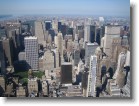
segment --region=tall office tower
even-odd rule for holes
[[[78,30],[78,35],[79,39],[84,38],[84,30]]]
[[[6,62],[6,66],[12,66],[13,64],[13,54],[14,56],[13,51],[13,46],[12,39],[6,39],[2,41],[3,43],[3,47],[6,59],[5,60]]]
[[[12,31],[11,33],[12,30],[16,31],[16,33],[18,36],[21,32],[21,23],[19,22],[7,22],[6,25],[7,36],[8,38],[12,37]]]
[[[83,97],[88,97],[87,94],[88,96],[87,88],[88,82],[88,78],[89,72],[88,74],[89,69],[85,67],[84,68],[82,75],[82,85],[83,93]]]
[[[54,52],[54,68],[59,68],[60,66],[60,57],[57,47]]]
[[[104,22],[104,18],[103,17],[99,17],[99,25],[100,27],[103,26]]]
[[[63,24],[62,26],[61,24],[61,30],[60,30],[63,36],[64,39],[64,37],[67,33],[67,25]]]
[[[31,36],[29,37],[25,37],[24,40],[25,44],[24,42],[25,46],[25,51],[26,61],[29,65],[32,70],[38,70],[38,60],[39,62],[38,58],[39,60],[38,51],[38,41],[37,37],[33,37]]]
[[[54,57],[53,52],[52,52],[48,50],[48,51],[45,52],[43,58],[44,70],[53,70],[54,68]]]
[[[80,50],[75,50],[74,53],[74,66],[78,66],[78,64],[80,60]]]
[[[79,48],[82,49],[84,45],[84,42],[82,37],[79,41]]]
[[[128,36],[125,36],[125,34],[122,38],[121,45],[125,47],[128,47],[129,45],[128,40]]]
[[[2,74],[2,75],[6,73],[5,70],[6,72],[5,66],[5,62],[4,53],[2,40],[0,40],[0,74]]]
[[[42,44],[45,48],[46,45],[45,38],[45,32],[44,25],[45,27],[44,22],[39,21],[35,21],[35,35],[38,39],[38,44]]]
[[[56,36],[54,37],[54,41],[55,47],[59,48],[58,47],[58,36]]]
[[[61,32],[59,32],[57,36],[58,38],[58,46],[57,44],[58,48],[61,58],[63,55],[63,37]]]
[[[90,36],[89,40],[92,44],[93,43],[95,42],[96,32],[96,26],[92,25],[90,27]]]
[[[87,43],[85,47],[85,63],[88,68],[90,60],[91,55],[94,55],[95,53],[95,51],[98,46],[99,45],[95,42],[93,43]]]
[[[61,22],[58,22],[58,32],[61,31]]]
[[[49,21],[45,21],[45,29],[48,30],[52,28],[52,24],[51,23],[53,22]]]
[[[67,28],[67,33],[65,34],[72,35],[73,35],[73,28]]]
[[[125,67],[126,66],[130,66],[130,51],[127,51],[126,56],[126,60],[124,66]]]
[[[105,31],[104,42],[104,46],[103,50],[106,54],[108,56],[111,58],[112,54],[111,55],[112,49],[112,45],[111,47],[112,43],[112,39],[115,37],[120,37],[120,26],[116,25],[107,25],[109,26],[105,26]]]
[[[79,49],[78,36],[79,35],[75,34],[74,45],[74,49]]]
[[[52,20],[52,28],[56,30],[58,29],[58,24],[57,20]]]
[[[51,36],[52,40],[53,42],[54,40],[54,38],[56,34],[56,31],[53,29],[49,29],[48,32]]]
[[[96,28],[96,33],[95,40],[100,46],[101,34],[101,29],[100,28]]]
[[[66,62],[65,62],[61,64],[61,83],[64,84],[71,84],[72,82],[72,63]]]
[[[101,38],[104,37],[105,31],[105,26],[101,26],[100,30],[100,34]]]
[[[88,88],[87,92],[88,90],[88,96],[92,96],[95,97],[96,95],[96,77],[97,63],[97,56],[93,55],[92,57],[91,55],[90,62],[90,66],[89,70],[90,68],[89,72],[88,81],[88,85],[87,90]]]
[[[67,52],[72,52],[73,50],[73,45],[74,47],[72,40],[68,40],[67,45]]]
[[[38,91],[38,82],[37,78],[30,78],[32,79],[28,79],[28,93],[29,95],[33,93],[35,97],[36,95],[37,97]]]
[[[90,36],[90,25],[86,25],[84,28],[84,46],[85,48],[85,43],[88,42],[89,42]]]
[[[104,44],[105,38],[103,37],[102,36],[101,41],[100,47],[104,48]]]
[[[119,55],[118,60],[117,69],[116,70],[113,78],[116,79],[117,79],[119,74],[122,70],[122,69],[124,66],[126,60],[126,56],[125,53],[121,52]]]
[[[115,53],[119,51],[117,50],[116,52],[116,48],[117,49],[121,47],[121,37],[117,36],[119,37],[113,37],[112,41],[112,45],[111,49],[112,47],[111,51],[111,55],[114,62],[116,62],[116,61],[118,57],[117,55],[115,58]]]
[[[96,32],[96,27],[93,25],[86,25],[84,31],[84,45],[85,47],[85,43],[88,42],[94,43],[95,42]]]
[[[79,39],[84,38],[84,26],[83,25],[79,25],[77,26],[76,27],[76,32],[78,35],[78,37]]]

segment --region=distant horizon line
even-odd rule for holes
[[[52,16],[94,16],[99,17],[97,16],[102,17],[100,16],[104,17],[102,16],[107,17],[130,17],[130,14],[129,16],[125,15],[126,16],[118,15],[103,15],[89,14],[0,14],[0,16],[40,16],[38,15],[43,16],[49,16],[47,15]]]

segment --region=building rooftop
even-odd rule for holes
[[[72,65],[72,63],[68,62],[64,62],[60,65]]]
[[[37,39],[37,37],[33,36],[28,36],[30,37],[26,37],[23,39]]]
[[[87,43],[87,45],[98,45],[98,43],[96,42],[92,43],[88,42],[90,43]]]

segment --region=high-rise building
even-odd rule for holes
[[[25,37],[24,42],[25,40],[25,53],[26,61],[29,65],[29,69],[30,68],[33,70],[38,70],[38,60],[39,62],[38,58],[39,60],[38,53],[38,41],[37,37],[33,37],[31,36],[29,37]]]
[[[60,30],[63,36],[64,39],[64,37],[67,33],[67,25],[63,24],[62,26],[61,24],[61,30]]]
[[[53,52],[52,52],[48,50],[48,51],[45,52],[43,58],[44,70],[53,70],[54,68],[54,56]]]
[[[62,55],[63,57],[63,40],[62,33],[59,32],[57,36],[58,38],[58,45],[57,46],[61,57]]]
[[[107,25],[109,26],[105,26],[105,30],[104,43],[104,47],[103,52],[104,50],[105,54],[111,58],[112,54],[111,51],[112,53],[112,45],[111,47],[112,43],[112,39],[115,37],[120,37],[120,26],[116,25]]]
[[[13,52],[13,46],[12,39],[6,39],[2,41],[3,43],[3,47],[5,55],[6,66],[12,66],[13,64],[13,55],[14,57]]]
[[[101,34],[101,29],[100,28],[96,28],[96,33],[95,40],[100,46]]]
[[[45,27],[44,22],[40,21],[35,21],[35,35],[38,39],[38,44],[42,44],[44,47],[46,45],[45,38]]]
[[[85,47],[85,43],[88,42],[94,43],[95,42],[96,32],[96,26],[92,25],[86,25],[84,29],[84,45]]]
[[[71,84],[72,82],[72,63],[66,62],[65,62],[61,64],[61,83],[64,84]]]
[[[58,22],[58,31],[61,31],[61,22]]]
[[[80,50],[75,50],[74,53],[74,66],[78,66],[78,64],[80,60]]]
[[[89,42],[90,36],[90,25],[86,25],[84,28],[84,45],[85,47],[85,43],[88,42]]]
[[[91,55],[90,62],[90,67],[88,79],[88,88],[87,86],[88,90],[87,89],[88,92],[88,96],[92,96],[95,97],[96,95],[96,77],[97,63],[97,56],[93,55],[92,57]]]
[[[96,26],[92,25],[90,27],[90,36],[89,40],[92,44],[93,43],[95,42],[96,32]]]
[[[117,66],[117,69],[116,70],[113,78],[116,79],[119,77],[117,76],[121,74],[119,73],[123,70],[122,69],[124,66],[126,59],[126,54],[122,52],[119,54]]]
[[[112,41],[111,54],[113,60],[114,58],[114,57],[116,49],[121,47],[121,37],[113,37]],[[117,50],[117,52],[118,52],[118,51]],[[118,57],[117,56],[117,58],[118,58]]]
[[[60,66],[60,57],[57,47],[54,51],[54,68],[59,68]]]
[[[2,40],[0,40],[0,74],[5,74],[6,73],[5,70],[6,72],[5,66],[5,62],[4,53]]]
[[[45,29],[48,30],[51,28],[52,28],[52,26],[51,21],[45,21]]]
[[[93,43],[87,43],[85,49],[85,63],[88,68],[90,60],[91,55],[94,55],[95,53],[95,51],[98,46],[99,45],[95,42]]]

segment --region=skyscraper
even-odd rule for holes
[[[89,42],[90,34],[90,25],[85,25],[84,30],[84,45],[85,47],[85,43],[88,42]]]
[[[72,64],[68,62],[65,62],[61,64],[61,83],[63,84],[67,84],[72,83]]]
[[[96,32],[96,26],[92,25],[90,27],[90,33],[89,37],[90,36],[89,40],[92,44],[93,43],[95,42]]]
[[[51,21],[45,21],[45,29],[48,30],[51,28],[52,28]]]
[[[78,66],[78,64],[80,60],[80,51],[79,50],[75,50],[74,53],[74,66]]]
[[[24,42],[25,46],[25,51],[26,61],[29,65],[32,70],[38,70],[38,41],[37,37],[33,37],[32,36],[28,37],[25,37],[24,41],[25,43]]]
[[[5,74],[5,70],[6,72],[5,67],[5,63],[4,52],[3,47],[2,40],[0,40],[0,74]]]
[[[116,25],[107,25],[109,26],[105,26],[105,30],[104,43],[104,48],[103,49],[107,56],[111,57],[112,48],[111,44],[112,46],[112,39],[115,37],[120,37],[120,26]]]
[[[2,41],[3,43],[3,47],[5,55],[6,66],[12,66],[13,64],[13,55],[14,57],[13,52],[13,46],[12,39],[8,38],[10,39],[6,39]]]
[[[63,40],[62,33],[60,31],[57,36],[58,38],[58,45],[57,45],[60,55],[63,56]]]
[[[38,39],[38,44],[42,44],[44,47],[46,43],[45,40],[45,27],[44,22],[40,21],[35,21],[35,35]]]
[[[95,51],[98,46],[99,45],[95,42],[93,43],[87,43],[85,49],[85,62],[86,66],[89,66],[90,59],[91,55],[94,55],[95,53]]]
[[[95,97],[96,95],[96,75],[97,61],[97,56],[93,55],[92,57],[91,55],[90,62],[90,67],[88,79],[88,85],[87,90],[88,88],[87,92],[88,90],[88,96],[92,96]]]

